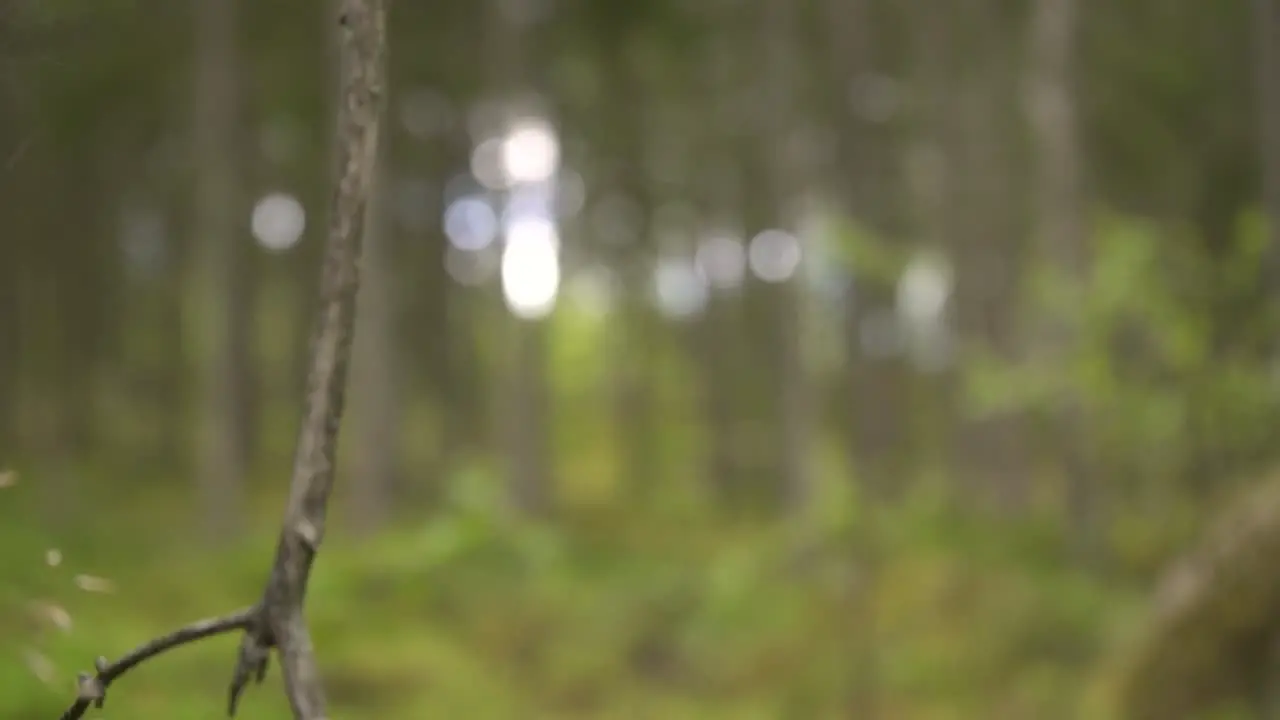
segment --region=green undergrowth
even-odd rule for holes
[[[308,607],[336,718],[725,718],[855,718],[872,702],[882,718],[1087,718],[1086,702],[1096,663],[1141,596],[1071,569],[1053,539],[1030,528],[1002,530],[928,509],[897,513],[868,556],[863,531],[848,527],[820,534],[760,522],[696,521],[670,513],[615,509],[571,514],[554,526],[509,522],[501,513],[464,506],[357,542],[336,529],[327,539],[313,579]],[[16,513],[4,513],[0,574],[0,718],[52,719],[71,696],[72,678],[99,654],[115,657],[140,641],[195,618],[227,611],[256,599],[274,546],[269,515],[237,546],[208,551],[184,537],[184,525],[156,499],[55,534]],[[221,717],[237,639],[227,636],[178,650],[135,671],[111,689],[103,718],[189,720]],[[252,689],[241,712],[245,718],[287,718],[276,671],[264,686]],[[73,582],[79,572],[110,578],[109,593],[82,591]],[[65,609],[71,626],[59,630],[57,619],[40,600]],[[58,534],[62,561],[54,568],[43,561]]]

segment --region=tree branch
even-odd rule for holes
[[[76,720],[82,717],[91,705],[101,708],[104,702],[106,691],[110,684],[133,668],[151,658],[177,647],[231,631],[248,629],[259,610],[253,606],[225,616],[197,621],[168,634],[141,645],[115,662],[108,663],[105,658],[99,658],[95,663],[97,674],[81,673],[78,678],[78,696],[73,705],[61,715],[61,720]]]
[[[378,131],[381,121],[385,80],[386,25],[384,0],[342,0],[340,18],[340,92],[336,132],[337,164],[320,292],[320,309],[311,339],[306,407],[299,433],[289,497],[274,563],[261,604],[262,613],[246,632],[230,686],[228,711],[234,715],[239,697],[250,677],[263,675],[268,648],[277,647],[291,708],[296,720],[324,720],[325,699],[303,609],[310,571],[323,535],[333,480],[338,432],[343,413],[359,277],[359,262],[366,210],[372,190]]]
[[[229,690],[228,713],[234,716],[239,698],[250,680],[264,678],[270,649],[278,648],[287,694],[295,720],[325,720],[325,699],[312,644],[302,611],[312,565],[323,535],[333,476],[338,432],[343,413],[345,389],[351,351],[364,219],[372,188],[378,131],[381,121],[385,81],[386,25],[384,0],[342,0],[339,18],[340,90],[336,127],[337,163],[331,201],[331,213],[320,287],[320,305],[310,341],[308,384],[305,409],[298,438],[289,496],[274,561],[260,604],[225,618],[198,623],[144,646],[112,666],[100,660],[97,676],[81,676],[79,698],[62,720],[80,718],[91,704],[101,707],[107,685],[131,666],[171,647],[233,629],[245,630]]]

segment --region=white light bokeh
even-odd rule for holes
[[[560,164],[560,145],[554,127],[542,119],[527,118],[517,123],[503,140],[501,147],[501,167],[508,184],[536,183],[547,181],[556,175]]]
[[[306,214],[303,205],[292,195],[285,193],[272,193],[260,199],[253,209],[251,217],[251,231],[260,245],[266,249],[275,252],[282,252],[295,246],[300,240],[305,230]]]
[[[754,274],[760,279],[769,283],[782,283],[792,278],[799,268],[802,258],[800,241],[792,234],[779,230],[765,230],[754,237],[748,247],[748,264]]]
[[[800,278],[815,295],[832,307],[846,306],[852,287],[852,269],[848,262],[843,260],[834,239],[838,234],[831,228],[829,219],[818,210],[811,210],[802,214],[798,235],[803,243],[804,256],[800,270]]]
[[[546,317],[554,309],[560,288],[561,276],[558,232],[553,222],[543,218],[519,218],[507,225],[500,272],[504,300],[509,310],[520,319],[534,320]]]
[[[451,244],[461,250],[474,252],[484,249],[494,242],[499,232],[499,224],[497,215],[488,200],[483,197],[474,195],[461,198],[451,203],[445,212],[444,221],[444,230]]]
[[[654,270],[654,300],[659,311],[668,318],[680,320],[697,316],[704,310],[708,300],[709,292],[707,282],[690,260],[682,258],[664,258],[659,260]]]
[[[695,267],[711,288],[720,289],[734,288],[742,284],[746,270],[746,251],[740,239],[724,234],[711,236],[699,244],[695,254]]]
[[[556,216],[555,199],[556,187],[550,181],[518,185],[508,192],[502,216],[503,224],[528,218],[552,218]]]
[[[896,298],[898,311],[908,323],[915,325],[934,324],[940,321],[951,292],[951,278],[950,269],[944,260],[934,254],[922,253],[913,257],[899,279]]]
[[[951,268],[944,257],[936,253],[924,252],[916,255],[910,260],[899,281],[897,288],[897,311],[905,327],[906,347],[912,364],[922,372],[939,372],[948,368],[954,360],[952,342],[945,315],[953,284]]]

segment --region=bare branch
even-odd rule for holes
[[[371,191],[385,88],[386,23],[384,0],[341,0],[339,37],[341,89],[337,117],[337,165],[331,204],[331,216],[320,288],[320,306],[310,342],[310,364],[306,405],[298,438],[288,502],[272,569],[259,605],[227,617],[197,623],[145,645],[113,665],[100,659],[95,676],[81,675],[78,699],[62,720],[79,719],[91,704],[101,707],[109,683],[132,666],[171,647],[234,629],[245,630],[229,690],[228,713],[234,716],[240,695],[251,679],[263,680],[270,648],[278,648],[289,702],[296,720],[325,720],[325,699],[303,608],[311,568],[323,534],[330,494],[352,342],[364,219]]]
[[[108,663],[104,657],[96,659],[96,674],[81,673],[78,678],[78,697],[74,704],[62,714],[61,720],[75,720],[82,717],[91,705],[99,708],[103,706],[107,689],[111,683],[133,668],[147,660],[177,647],[231,631],[247,629],[259,612],[255,606],[224,616],[197,621],[168,634],[141,645],[115,662]]]
[[[228,709],[233,716],[240,694],[250,678],[263,676],[268,649],[278,647],[289,702],[296,720],[323,720],[325,698],[302,608],[312,565],[323,536],[332,484],[338,433],[342,417],[352,341],[364,218],[372,190],[378,131],[381,121],[385,80],[386,25],[384,0],[342,0],[339,19],[340,91],[336,129],[337,160],[328,236],[320,289],[320,308],[311,339],[306,406],[298,438],[289,497],[275,559],[261,605],[262,613],[246,632],[230,685]]]

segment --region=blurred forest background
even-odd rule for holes
[[[390,101],[363,269],[349,420],[344,429],[336,517],[308,602],[331,699],[342,717],[1027,719],[1108,718],[1124,658],[1151,617],[1153,588],[1229,497],[1266,486],[1280,449],[1280,1],[957,0],[924,4],[885,0],[397,0],[391,7]],[[74,672],[183,622],[252,602],[268,568],[291,461],[331,174],[333,4],[314,0],[6,0],[0,12],[0,477],[0,717],[47,719],[69,702]],[[110,717],[220,718],[233,640],[187,649],[140,669],[111,690]],[[1266,673],[1245,674],[1159,716],[1268,718]],[[1231,651],[1251,668],[1275,630],[1246,624]],[[245,700],[245,717],[287,717],[281,693],[263,688]]]

